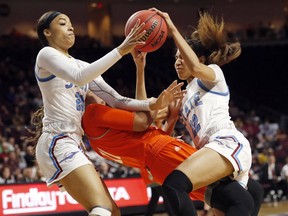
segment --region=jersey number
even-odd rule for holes
[[[75,95],[76,99],[76,107],[77,111],[84,111],[84,107],[85,107],[84,103],[84,99],[82,95],[78,92],[77,91]]]
[[[185,120],[186,121],[190,113],[194,108],[195,107],[202,105],[203,103],[200,99],[200,92],[195,92],[185,103],[185,105],[182,112],[184,111],[183,116]],[[189,124],[190,126],[194,137],[196,137],[196,136],[201,128],[198,118],[196,114],[193,114],[191,119],[189,122]]]
[[[191,127],[193,134],[193,135],[195,138],[197,134],[201,128],[200,124],[199,123],[198,118],[194,113],[190,122]]]

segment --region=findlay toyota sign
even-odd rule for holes
[[[55,185],[51,188],[47,188],[46,184],[39,183],[39,184],[4,185],[0,185],[1,201],[1,210],[0,215],[26,215],[54,213],[77,211],[81,211],[84,210],[70,195],[65,192],[61,192]],[[138,178],[133,179],[104,180],[112,197],[116,202],[119,207],[147,205],[148,201],[147,189],[142,179]]]

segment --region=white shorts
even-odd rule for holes
[[[231,178],[239,182],[242,186],[246,188],[249,177],[249,170],[251,166],[252,160],[252,156],[251,149],[249,141],[245,138],[243,134],[236,130],[224,129],[219,131],[212,135],[209,139],[209,143],[204,146],[205,147],[210,148],[214,150],[226,158],[230,161],[234,168],[233,174]]]
[[[59,184],[59,180],[64,177],[72,171],[81,166],[88,164],[92,164],[90,160],[86,156],[83,151],[80,145],[82,142],[81,136],[74,134],[56,134],[44,132],[40,137],[36,146],[36,160],[46,180],[48,188],[54,184]]]

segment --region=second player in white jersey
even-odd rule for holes
[[[154,9],[160,15],[164,18],[171,33],[177,48],[174,65],[179,79],[187,81],[187,94],[183,101],[181,112],[181,116],[182,120],[190,134],[194,144],[199,150],[193,154],[183,162],[172,172],[167,176],[162,186],[164,197],[174,215],[197,215],[196,210],[192,202],[189,200],[188,193],[201,187],[209,185],[224,178],[231,177],[237,181],[243,186],[241,191],[246,195],[241,201],[237,200],[225,210],[225,215],[242,216],[251,214],[253,206],[246,205],[248,199],[252,200],[250,194],[245,190],[248,179],[248,171],[251,165],[251,151],[249,142],[235,127],[229,116],[229,91],[222,71],[220,67],[237,58],[241,52],[241,47],[238,41],[230,42],[225,39],[224,25],[224,21],[213,17],[207,12],[200,13],[198,25],[193,32],[184,39],[175,26],[167,13]]]
[[[194,145],[199,149],[200,148],[207,143],[210,136],[217,131],[221,129],[235,129],[234,124],[230,119],[228,103],[229,103],[230,96],[229,89],[227,85],[222,71],[218,65],[213,64],[209,65],[215,72],[216,78],[214,82],[203,81],[195,77],[186,87],[187,93],[183,100],[183,104],[181,110],[181,117],[193,140]]]
[[[248,180],[248,174],[251,164],[251,149],[248,140],[236,128],[229,114],[229,106],[230,92],[221,69],[217,64],[212,64],[208,66],[211,67],[215,73],[216,77],[213,82],[203,81],[195,77],[186,87],[187,93],[183,101],[181,112],[181,119],[189,132],[194,144],[196,148],[208,147],[213,149],[225,157],[233,164],[234,170],[233,174],[231,177],[236,179],[242,185],[246,187]]]

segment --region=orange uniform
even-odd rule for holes
[[[133,127],[134,113],[128,111],[111,108],[100,104],[92,104],[87,107],[82,119],[82,124],[86,135],[90,142],[91,147],[100,155],[105,158],[123,164],[127,166],[141,168],[143,177],[148,184],[148,171],[153,177],[153,181],[162,184],[166,176],[172,171],[181,163],[197,150],[193,147],[170,136],[162,130],[152,126],[148,129],[142,132],[132,132]],[[203,201],[205,188],[201,188],[191,194],[192,199]]]

